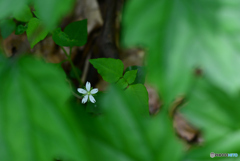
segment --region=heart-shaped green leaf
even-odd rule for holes
[[[126,79],[122,78],[120,78],[117,82],[116,84],[119,88],[124,89],[128,86],[128,81],[127,83]]]
[[[33,18],[29,21],[28,26],[28,27],[26,31],[28,39],[28,40],[30,43],[31,48],[33,48],[38,42],[42,40],[47,36],[48,32],[49,31],[45,29],[42,22],[38,19],[37,18]]]
[[[73,22],[66,26],[64,30],[64,32],[68,35],[71,40],[75,40],[79,43],[78,44],[73,46],[83,46],[87,41],[87,35],[88,37],[87,28],[87,19],[83,19],[85,20],[77,21]]]
[[[61,28],[58,28],[54,30],[52,37],[55,43],[60,46],[69,46],[73,45],[74,46],[73,44],[77,44],[77,41],[73,40],[70,39],[67,34],[61,31]]]
[[[61,31],[61,28],[56,28],[58,29],[54,30],[53,35],[52,37],[56,44],[60,46],[71,46],[69,47],[78,46],[83,46],[87,41],[87,20],[81,20],[83,21],[78,21],[70,23],[64,30],[64,32]]]
[[[121,60],[117,59],[109,58],[99,58],[97,59],[90,59],[89,62],[97,69],[98,73],[102,76],[104,80],[110,83],[114,83],[121,78],[123,74],[124,66]]]
[[[145,67],[141,66],[129,66],[125,71],[125,72],[133,70],[137,70],[137,74],[134,82],[132,83],[134,84],[138,84],[139,83],[144,84],[145,83],[146,71]]]
[[[134,82],[137,75],[137,70],[130,70],[132,71],[128,71],[125,73],[123,78],[127,81],[128,84],[132,84]]]

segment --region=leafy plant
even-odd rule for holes
[[[27,24],[25,25],[20,24],[20,25],[17,26],[15,32],[16,35],[18,35],[22,34],[26,31],[28,27],[27,28]]]
[[[139,83],[144,84],[145,83],[146,71],[145,67],[141,66],[130,66],[126,68],[125,72],[135,70],[137,70],[137,74],[134,82],[131,83],[135,84]]]
[[[116,83],[117,86],[123,89],[124,89],[128,86],[130,86],[126,89],[125,94],[133,100],[138,106],[140,111],[142,111],[144,115],[148,115],[149,114],[148,109],[148,93],[145,86],[142,84],[137,84],[131,85],[135,80],[137,74],[137,70],[133,70],[127,71],[123,76],[123,72],[124,66],[121,60],[110,58],[100,58],[96,59],[93,59],[89,60],[92,65],[97,69],[99,73],[103,78],[106,81],[110,83]]]

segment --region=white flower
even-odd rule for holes
[[[95,88],[91,90],[91,86],[90,82],[86,82],[86,90],[81,88],[78,88],[77,91],[82,94],[84,94],[84,96],[82,100],[83,105],[84,104],[86,103],[88,99],[93,103],[97,102],[96,101],[92,95],[93,94],[95,94],[99,91],[97,90],[99,89]]]

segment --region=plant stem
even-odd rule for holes
[[[61,46],[61,48],[66,56],[68,61],[69,61],[72,69],[81,87],[83,85],[77,72],[71,59],[71,55],[72,47],[70,47],[70,53],[68,54],[66,50]]]

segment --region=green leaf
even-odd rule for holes
[[[28,40],[30,43],[31,48],[33,48],[38,42],[42,40],[47,36],[48,32],[48,30],[44,29],[42,22],[38,19],[37,18],[33,18],[29,21],[28,26],[28,27],[26,31],[28,39]]]
[[[3,20],[0,22],[0,26],[1,34],[4,40],[6,38],[15,30],[16,26],[15,22],[11,19],[5,19],[7,20]]]
[[[31,16],[31,15],[28,9],[26,9],[26,6],[30,4],[33,5],[34,9],[36,9],[38,13],[38,18],[41,19],[45,27],[49,30],[51,30],[55,28],[62,18],[68,14],[71,10],[74,4],[74,0],[50,0],[52,1],[46,0],[1,0],[0,3],[0,19],[4,19],[9,17],[10,16],[14,13],[20,21],[22,21],[26,22]]]
[[[110,83],[114,83],[115,82],[121,78],[123,74],[124,66],[121,60],[117,59],[109,58],[100,58],[96,59],[90,59],[89,62],[97,69],[98,73],[102,76],[104,80]]]
[[[23,25],[21,24],[17,26],[15,32],[16,35],[18,35],[22,34],[27,30],[28,26],[27,24],[25,25]]]
[[[61,28],[58,28],[54,30],[52,37],[55,43],[60,46],[71,46],[73,44],[77,44],[77,42],[73,40],[70,39],[67,34],[61,31]]]
[[[204,79],[197,84],[196,88],[192,91],[191,95],[188,99],[188,103],[184,107],[180,108],[184,115],[191,123],[197,127],[202,130],[204,141],[205,146],[196,148],[190,151],[187,155],[188,160],[201,160],[208,159],[208,157],[202,154],[207,152],[209,150],[216,153],[229,153],[231,152],[236,153],[240,153],[239,145],[240,143],[240,138],[239,133],[240,127],[238,122],[240,121],[239,117],[240,113],[239,105],[240,103],[240,94],[236,97],[229,96],[226,92],[212,84],[208,80]]]
[[[129,83],[127,84],[132,84],[134,81],[137,75],[137,70],[130,70],[132,71],[128,71],[125,73],[123,78]]]
[[[135,84],[140,84],[138,83],[143,84],[145,83],[146,71],[145,67],[139,66],[129,66],[125,71],[125,72],[135,70],[137,70],[137,74],[134,82],[132,83]]]
[[[83,147],[87,148],[83,140],[83,133],[76,124],[67,102],[71,94],[70,88],[69,87],[65,80],[65,75],[62,70],[58,70],[55,66],[29,57],[19,57],[15,59],[10,59],[4,62],[0,69],[0,74],[1,86],[0,95],[1,99],[0,104],[0,158],[9,161],[45,161],[54,160],[54,158],[66,158],[62,160],[87,160],[85,151]]]
[[[25,6],[28,2],[28,0],[1,0],[0,3],[0,19],[3,19],[9,17],[11,14],[12,16],[12,13],[19,11],[21,11]]]
[[[95,116],[102,114],[101,103],[101,101],[105,94],[103,92],[99,92],[96,94],[94,94],[94,97],[96,101],[95,103],[89,102],[87,102],[86,111],[91,114]]]
[[[4,63],[6,60],[6,59],[2,53],[0,51],[0,70],[1,68],[4,64]]]
[[[61,28],[58,28],[54,30],[53,35],[52,37],[56,44],[60,46],[71,46],[69,47],[78,46],[83,46],[87,41],[87,21],[85,18],[85,20],[73,22],[68,25],[64,30],[64,32],[61,31]]]
[[[76,113],[79,119],[79,124],[84,127],[84,131],[87,133],[89,146],[91,147],[91,152],[95,155],[91,155],[93,161],[96,160],[112,160],[114,157],[114,161],[165,161],[169,160],[174,161],[179,161],[182,156],[182,145],[178,140],[174,132],[173,133],[172,123],[168,117],[166,111],[153,118],[143,116],[139,110],[139,106],[125,92],[114,87],[110,87],[108,93],[103,98],[101,102],[101,106],[104,114],[99,117],[93,118],[92,117],[87,119],[83,112]],[[168,155],[173,152],[174,152],[174,155]],[[159,150],[159,147],[165,147],[163,148]]]
[[[87,19],[83,19],[85,20],[77,21],[73,22],[66,26],[66,29],[65,27],[64,32],[68,35],[71,40],[74,40],[78,42],[79,43],[72,45],[75,46],[83,46],[87,41],[87,35],[88,37],[87,28]]]
[[[70,12],[74,4],[74,0],[50,0],[52,1],[46,0],[34,0],[34,5],[36,10],[38,14],[37,15],[40,20],[46,25],[46,28],[50,30],[55,28],[58,22],[65,16]]]
[[[124,89],[128,86],[128,81],[127,83],[126,79],[122,78],[118,80],[116,84],[119,88]]]
[[[164,102],[168,103],[178,96],[188,91],[192,86],[192,77],[194,68],[199,67],[203,70],[206,77],[207,77],[219,87],[231,94],[236,95],[240,88],[240,77],[238,73],[240,58],[238,54],[240,43],[235,36],[240,32],[240,28],[238,8],[240,2],[236,1],[208,1],[204,0],[194,1],[184,1],[183,3],[179,1],[173,1],[161,0],[163,1],[154,0],[150,2],[146,0],[140,2],[136,0],[127,1],[123,16],[123,35],[122,44],[125,46],[140,46],[148,49],[149,54],[147,62],[149,81],[157,85],[162,95]]]
[[[145,86],[141,84],[133,84],[135,85],[130,85],[125,92],[126,92],[126,93],[132,100],[134,102],[140,107],[141,111],[143,111],[144,114],[149,115],[149,109],[148,98],[148,94],[147,90]]]
[[[32,19],[33,17],[32,13],[30,9],[26,4],[20,11],[14,12],[13,16],[15,19],[19,21],[26,22],[30,21],[31,17]]]

